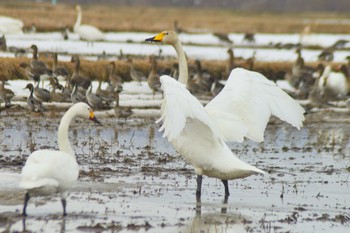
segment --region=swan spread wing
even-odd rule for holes
[[[242,142],[245,137],[258,142],[263,141],[265,129],[271,115],[273,115],[299,129],[302,125],[304,118],[304,109],[298,103],[282,90],[274,83],[259,73],[239,68],[233,69],[224,88],[214,99],[207,104],[205,108],[224,137],[226,141],[233,141]]]
[[[201,125],[206,128],[205,133],[214,140],[220,141],[222,138],[220,134],[213,125],[211,120],[209,116],[206,112],[202,104],[187,90],[185,86],[169,76],[164,75],[159,78],[162,84],[162,89],[164,93],[164,99],[162,103],[161,110],[162,116],[157,122],[164,121],[159,131],[164,131],[163,137],[167,137],[169,141],[171,141],[179,136],[183,132],[184,128],[193,123],[194,121],[199,123],[194,125]],[[199,128],[197,132],[201,131]]]
[[[183,156],[185,160],[193,166],[197,174],[201,175],[205,175],[222,179],[233,179],[245,177],[255,173],[264,173],[263,171],[252,166],[238,159],[231,151],[223,139],[219,131],[214,126],[212,120],[201,103],[187,90],[185,86],[169,76],[164,75],[160,78],[164,95],[161,112],[163,116],[157,121],[163,121],[160,131],[164,130],[164,134],[179,153]]]

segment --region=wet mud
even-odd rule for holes
[[[51,112],[41,115],[28,113],[19,109],[1,112],[0,133],[0,231],[9,232],[348,232],[350,225],[350,186],[349,182],[350,168],[350,123],[350,115],[346,112],[320,111],[306,115],[305,126],[299,131],[273,118],[267,128],[264,143],[245,142],[229,144],[233,152],[243,160],[267,172],[265,176],[259,175],[239,180],[229,181],[231,195],[226,203],[224,199],[224,190],[220,180],[205,177],[203,181],[203,191],[201,203],[197,203],[195,197],[196,178],[192,167],[182,159],[158,130],[160,125],[155,124],[153,118],[129,118],[125,120],[107,116],[100,119],[103,125],[99,126],[77,119],[72,123],[69,136],[75,149],[78,162],[81,168],[79,181],[69,193],[67,200],[67,217],[62,217],[62,208],[58,197],[34,198],[30,200],[27,211],[29,216],[23,219],[20,214],[23,203],[24,192],[18,186],[21,169],[30,153],[37,149],[57,149],[57,126],[64,111]]]

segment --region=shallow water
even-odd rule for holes
[[[35,232],[128,232],[132,231],[143,232],[328,232],[348,232],[350,223],[349,144],[350,133],[347,114],[325,112],[307,115],[306,125],[299,131],[275,119],[268,125],[264,143],[245,142],[241,144],[231,142],[230,147],[241,159],[266,171],[266,175],[253,176],[243,179],[229,182],[231,195],[227,203],[223,203],[223,186],[219,180],[205,177],[203,183],[202,203],[196,203],[195,196],[196,179],[191,166],[185,163],[161,134],[153,119],[145,119],[131,118],[126,121],[106,117],[101,119],[103,126],[96,126],[88,122],[77,120],[73,123],[70,132],[70,138],[74,145],[81,170],[79,181],[67,198],[67,218],[61,218],[62,208],[58,198],[36,198],[31,200],[27,210],[29,215],[24,223],[19,215],[23,200],[23,191],[17,187],[20,171],[26,158],[34,149],[57,148],[56,130],[61,114],[40,116],[34,114],[2,113],[0,137],[0,230],[20,231],[24,229]]]

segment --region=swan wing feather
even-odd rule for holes
[[[202,104],[186,89],[185,85],[181,84],[171,77],[166,75],[160,76],[164,97],[161,108],[161,118],[157,122],[163,121],[161,128],[160,127],[159,131],[164,131],[163,137],[167,137],[169,141],[177,138],[183,131],[187,124],[193,120],[207,127],[206,133],[211,134],[211,137],[215,140],[221,141],[222,137],[213,124],[210,117],[205,110]]]
[[[273,115],[299,129],[302,125],[304,120],[304,109],[292,98],[281,89],[274,83],[261,74],[256,72],[246,70],[242,68],[237,68],[232,71],[224,88],[218,95],[207,104],[205,108],[224,137],[228,141],[235,141],[242,142],[245,137],[258,142],[263,141],[265,129],[271,115]]]

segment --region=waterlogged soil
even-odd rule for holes
[[[27,211],[29,216],[25,219],[20,216],[24,192],[18,186],[21,169],[30,153],[37,149],[57,149],[57,127],[63,112],[36,114],[23,111],[2,111],[1,116],[0,129],[0,231],[11,232],[349,232],[350,222],[350,186],[349,181],[350,115],[346,112],[321,111],[308,114],[304,127],[299,131],[273,118],[266,130],[264,143],[245,142],[229,144],[233,152],[243,160],[266,171],[266,175],[259,175],[229,182],[231,195],[225,204],[223,196],[224,192],[222,184],[219,180],[205,177],[203,181],[203,190],[201,203],[197,203],[195,198],[196,178],[192,167],[183,160],[158,130],[159,126],[151,119],[130,118],[126,120],[112,117],[100,117],[101,125],[95,125],[90,122],[77,119],[71,125],[70,136],[81,169],[79,181],[70,192],[67,201],[67,217],[62,217],[62,208],[58,197],[34,198],[30,200]]]

